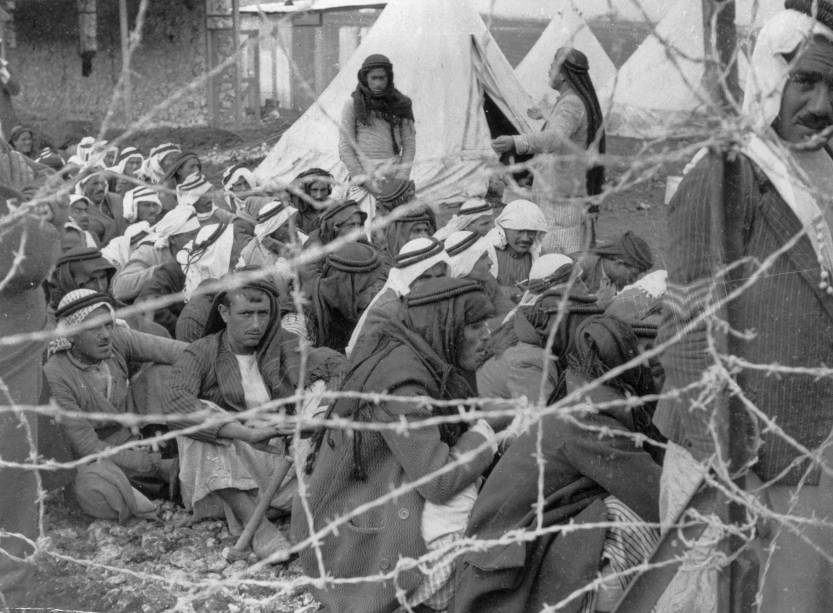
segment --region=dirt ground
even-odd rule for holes
[[[219,521],[192,523],[187,513],[168,504],[163,509],[161,523],[135,522],[122,527],[112,522],[89,521],[57,491],[47,498],[45,524],[51,555],[47,554],[37,559],[37,580],[26,604],[39,610],[77,610],[90,612],[153,613],[179,606],[181,611],[287,613],[291,611],[313,611],[317,606],[303,589],[275,597],[275,591],[245,584],[231,577],[248,567],[245,561],[227,564],[219,553],[235,542]],[[683,160],[674,160],[670,152],[669,159],[644,169],[627,189],[617,190],[603,202],[598,229],[601,240],[611,238],[626,230],[632,230],[651,243],[658,267],[662,267],[667,246],[666,207],[663,203],[666,175],[679,173]],[[206,161],[206,171],[216,179],[223,167],[234,161],[257,162],[291,122],[291,118],[239,133],[207,129],[155,130],[130,140],[143,147],[167,140],[183,143],[186,148],[197,151]],[[644,159],[642,142],[612,137],[608,141],[608,153],[615,158],[607,173],[609,185],[616,186],[630,166]],[[256,573],[253,580],[288,580],[301,574],[296,562]],[[184,596],[197,596],[191,604],[185,604]],[[208,583],[218,584],[212,591],[205,588]]]

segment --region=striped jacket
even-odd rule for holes
[[[817,377],[794,373],[769,373],[766,364],[816,368],[833,365],[833,298],[820,288],[820,269],[814,249],[805,235],[794,246],[774,260],[774,264],[716,316],[722,319],[728,315],[731,326],[737,333],[728,338],[721,321],[714,317],[691,328],[665,352],[662,361],[667,375],[665,391],[696,384],[684,393],[659,403],[654,421],[663,433],[702,460],[712,453],[725,428],[728,405],[743,411],[747,418],[746,442],[749,453],[757,456],[753,469],[764,481],[777,479],[781,485],[794,485],[809,468],[808,484],[817,485],[819,473],[798,449],[816,449],[833,430],[833,377]],[[724,260],[717,252],[724,247],[730,254],[725,261],[743,261],[734,274],[735,287],[748,282],[764,261],[802,231],[802,225],[760,169],[741,154],[726,166],[724,186],[719,155],[707,155],[684,179],[670,205],[668,226],[670,235],[668,257],[669,289],[658,343],[664,343],[702,313],[707,306],[726,294],[725,278],[712,279],[714,265]],[[729,343],[735,356],[744,361],[733,375],[738,387],[732,395],[703,379],[704,373],[716,363],[709,353],[709,335],[721,353],[725,354]],[[711,211],[713,199],[720,197],[722,187],[725,195],[725,238],[713,241]],[[752,405],[760,409],[760,415],[749,410]]]

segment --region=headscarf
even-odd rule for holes
[[[635,282],[623,288],[613,299],[604,312],[627,322],[634,322],[641,321],[650,315],[660,313],[662,308],[662,302],[667,290],[667,270],[656,270]]]
[[[487,235],[494,249],[505,249],[508,244],[504,229],[515,230],[532,230],[536,232],[536,237],[530,250],[533,263],[540,256],[542,238],[549,229],[545,215],[538,205],[528,200],[518,199],[509,203],[495,220],[495,227]],[[497,263],[497,255],[493,254],[493,264],[492,273],[496,278],[498,274]]]
[[[399,297],[407,296],[411,290],[411,285],[428,270],[437,264],[442,263],[450,264],[450,260],[441,243],[434,239],[424,238],[419,238],[408,242],[403,246],[398,255],[394,266],[390,269],[386,282],[363,312],[352,334],[345,353],[350,356],[360,337],[367,315],[378,300],[387,290],[391,290]]]
[[[102,172],[100,170],[96,171],[90,172],[78,180],[75,186],[75,194],[83,196],[84,194],[84,187],[92,178],[97,177],[102,175]],[[105,195],[109,193],[109,184],[105,179],[105,185],[104,189]]]
[[[103,257],[102,252],[95,248],[86,247],[73,249],[62,254],[58,260],[49,282],[49,301],[51,306],[57,310],[63,297],[78,289],[80,285],[89,280],[93,273],[100,271],[107,271],[109,279],[115,274],[116,270],[112,263]]]
[[[604,129],[604,119],[595,89],[589,74],[589,61],[585,54],[573,48],[563,47],[556,52],[556,57],[561,53],[564,57],[561,67],[562,73],[572,88],[584,104],[588,120],[587,139],[585,145],[588,149],[598,136],[598,152],[603,155],[606,151],[606,137]],[[586,186],[588,195],[592,196],[602,193],[605,176],[604,167],[600,165],[589,168],[586,174]]]
[[[123,198],[123,217],[130,222],[135,222],[138,214],[138,204],[143,203],[152,203],[160,212],[163,206],[159,198],[158,194],[154,189],[144,186],[138,186],[126,192]]]
[[[327,346],[338,351],[344,350],[362,312],[370,302],[371,296],[367,295],[368,290],[381,283],[383,271],[382,262],[375,250],[367,244],[352,242],[346,244],[325,258],[321,275],[313,283],[310,294],[311,310],[316,328],[315,333],[318,346]]]
[[[491,257],[491,245],[488,239],[470,231],[459,231],[451,234],[445,241],[445,248],[450,258],[450,277],[459,278],[465,277],[471,273],[477,261],[486,253]]]
[[[586,319],[577,328],[574,343],[574,355],[571,359],[571,365],[584,375],[589,381],[593,381],[610,370],[631,360],[639,355],[638,339],[629,324],[609,315],[598,315]],[[623,393],[638,396],[655,393],[650,368],[644,365],[637,365],[619,375],[605,384]]]
[[[258,182],[253,172],[242,164],[235,164],[224,171],[222,175],[221,182],[225,190],[225,200],[230,209],[237,213],[243,205],[243,201],[230,189],[242,178],[247,184],[247,191],[252,191],[258,186]]]
[[[280,228],[297,214],[297,210],[278,201],[273,201],[263,206],[259,211],[256,220],[254,235],[256,239],[261,239],[270,235]]]
[[[29,126],[25,125],[15,125],[11,130],[8,140],[9,144],[14,148],[14,141],[18,139],[21,135],[27,132],[34,138],[34,129]]]
[[[240,163],[241,164],[236,164],[228,168],[223,172],[221,180],[223,186],[229,191],[241,178],[245,180],[248,186],[249,190],[255,189],[258,185],[257,179],[252,171]]]
[[[180,183],[183,183],[194,174],[202,173],[202,165],[198,156],[196,153],[188,151],[189,152],[180,152],[163,178],[163,182],[173,179],[179,170],[184,166],[187,161],[194,159],[199,163],[198,169],[189,174],[188,177],[183,178]]]
[[[148,175],[152,183],[157,184],[161,183],[164,179],[166,173],[161,164],[165,157],[171,154],[178,154],[182,152],[179,145],[172,143],[165,143],[151,149],[148,157],[145,162],[145,167],[143,172]]]
[[[396,140],[393,136],[393,128],[401,123],[402,119],[414,121],[412,100],[394,87],[394,76],[392,64],[388,58],[380,54],[373,54],[366,58],[357,74],[358,84],[352,95],[355,115],[357,125],[369,125],[371,112],[375,111],[386,121],[390,124],[394,152],[397,156],[400,151]],[[370,71],[377,68],[384,68],[388,78],[386,89],[378,94],[372,92],[368,85],[367,76]]]
[[[337,238],[340,226],[356,213],[360,214],[362,226],[366,221],[367,217],[367,213],[361,210],[358,204],[352,200],[348,200],[331,206],[320,216],[320,222],[319,237],[322,244],[327,244]]]
[[[120,175],[124,175],[127,162],[132,159],[137,159],[142,163],[144,163],[145,158],[137,148],[129,146],[121,150],[121,151],[117,157],[115,165],[109,168],[109,170]]]
[[[50,147],[44,147],[35,159],[35,162],[52,169],[52,170],[59,171],[64,167],[66,163],[61,155],[57,151]]]
[[[154,226],[152,234],[141,241],[144,242],[153,241],[154,245],[157,249],[163,249],[168,247],[169,243],[169,237],[177,235],[197,231],[201,228],[195,209],[191,206],[177,206],[162,217]]]
[[[293,185],[302,192],[306,197],[296,193],[291,193],[291,199],[299,213],[296,226],[303,232],[309,234],[320,226],[320,219],[323,208],[328,203],[321,203],[320,208],[311,202],[310,191],[314,182],[325,182],[328,186],[328,196],[332,195],[334,183],[334,178],[332,174],[321,168],[310,168],[297,175],[293,181]]]
[[[439,229],[434,235],[438,240],[444,240],[454,233],[460,231],[466,230],[475,222],[482,217],[494,215],[494,209],[492,205],[482,198],[472,198],[465,201],[455,215],[450,218],[446,225]]]
[[[756,130],[766,130],[771,126],[780,111],[782,95],[789,76],[790,64],[786,57],[808,41],[816,34],[833,41],[833,23],[826,25],[799,10],[785,10],[777,13],[767,21],[757,36],[746,81],[743,103],[743,113],[751,119]],[[787,0],[787,9],[799,9],[809,3]],[[820,20],[824,3],[818,2]]]
[[[653,260],[650,246],[641,238],[637,236],[631,231],[627,231],[616,240],[612,242],[599,245],[591,250],[591,252],[600,256],[617,258],[641,272],[645,272],[653,266]]]
[[[408,179],[392,178],[383,182],[381,186],[378,194],[376,194],[377,206],[385,211],[390,212],[395,208],[410,201],[412,198],[411,193],[415,191],[415,185],[414,181]]]
[[[57,330],[58,336],[50,342],[47,353],[48,357],[60,352],[69,350],[72,346],[70,338],[73,328],[80,325],[88,316],[100,307],[105,307],[114,318],[114,312],[110,297],[105,294],[89,289],[76,289],[66,294],[60,301],[56,310]]]
[[[411,240],[411,232],[413,227],[417,224],[424,223],[428,224],[428,230],[429,234],[433,234],[436,230],[436,219],[432,210],[427,207],[420,207],[399,218],[386,225],[383,230],[382,250],[387,253],[390,260],[394,259],[404,245]]]
[[[558,254],[545,254],[538,258],[532,265],[528,279],[523,285],[524,293],[519,303],[518,307],[534,304],[546,290],[554,286],[567,283],[573,272],[575,262],[566,255]]]
[[[152,229],[148,222],[143,220],[130,225],[125,230],[123,235],[115,237],[105,246],[101,248],[101,255],[109,261],[117,270],[121,270],[128,262],[133,248],[147,238],[152,236]]]
[[[476,282],[461,279],[440,278],[427,281],[409,295],[400,312],[400,316],[383,326],[381,336],[372,353],[354,357],[341,389],[350,392],[396,392],[401,386],[413,383],[423,386],[430,397],[442,400],[470,398],[474,393],[466,377],[457,364],[464,326],[487,320],[494,312],[491,303]],[[372,406],[356,398],[343,397],[334,402],[327,414],[358,421],[373,420]],[[367,477],[362,454],[362,432],[353,432],[354,477],[363,481]],[[460,423],[440,425],[441,440],[452,447],[467,427]],[[312,438],[313,449],[308,458],[306,470],[310,472],[317,453],[327,433],[322,428]],[[449,414],[457,408],[436,407],[432,412],[436,415]],[[391,362],[395,354],[402,362]],[[408,353],[397,351],[402,347],[409,349]]]
[[[193,206],[199,201],[200,197],[210,192],[214,189],[212,185],[201,172],[196,172],[188,176],[181,184],[176,186],[177,200],[177,206]]]
[[[90,162],[93,151],[97,144],[104,144],[102,143],[98,143],[94,137],[87,136],[82,138],[76,146],[75,153],[69,158],[68,163],[83,166]]]
[[[192,294],[203,281],[210,279],[218,279],[229,272],[232,266],[231,255],[234,239],[234,227],[230,224],[210,224],[201,228],[194,239],[188,242],[177,255],[177,259],[186,278],[184,288],[185,302],[188,302]]]

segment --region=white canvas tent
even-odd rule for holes
[[[586,19],[601,17],[608,17],[615,20],[640,22],[646,20],[654,24],[661,19],[667,10],[668,0],[566,0],[565,5],[570,4]],[[553,0],[474,0],[474,6],[484,17],[489,16],[511,19],[526,19],[549,20],[555,17],[562,8]]]
[[[690,121],[700,113],[707,112],[711,101],[704,86],[705,56],[702,3],[688,0],[677,0],[666,16],[621,68],[615,78],[602,88],[599,101],[606,112],[608,132],[622,136],[657,138],[667,133],[670,129]],[[736,7],[736,25],[738,29],[738,78],[742,89],[745,80],[754,36],[766,20],[783,7],[783,0],[738,0]]]
[[[608,133],[624,136],[650,138],[660,137],[672,127],[690,120],[693,115],[708,108],[709,98],[702,86],[704,71],[704,46],[702,5],[700,1],[677,0],[666,15],[619,70],[613,81],[602,87],[600,102],[606,113]]]
[[[483,106],[486,94],[509,122],[519,131],[535,130],[534,122],[525,115],[531,101],[516,78],[514,72],[468,0],[451,2],[447,0],[391,0],[363,42],[314,104],[287,131],[255,171],[260,180],[291,181],[298,173],[311,167],[320,167],[330,171],[342,182],[348,173],[338,158],[339,121],[342,111],[356,85],[356,76],[364,58],[373,53],[386,54],[393,62],[396,87],[413,99],[416,122],[416,154],[411,176],[415,181],[420,196],[439,202],[485,193],[488,178],[484,162],[497,160],[490,147],[491,136]]]
[[[583,52],[588,57],[591,79],[597,88],[609,82],[616,73],[615,67],[607,54],[580,14],[573,6],[571,0],[563,0],[555,16],[529,52],[515,69],[516,75],[536,103],[543,100],[550,104],[555,100],[555,92],[549,86],[547,75],[556,49],[566,46],[575,48]]]

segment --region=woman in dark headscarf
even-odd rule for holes
[[[499,460],[476,500],[466,535],[482,539],[496,539],[511,531],[535,531],[538,523],[535,507],[539,493],[539,457],[543,456],[543,528],[570,523],[577,528],[569,532],[550,531],[545,534],[464,554],[457,563],[453,612],[537,611],[560,602],[559,611],[580,613],[611,609],[632,576],[625,571],[646,560],[658,540],[658,530],[643,523],[658,522],[661,449],[653,443],[638,443],[634,434],[642,434],[659,443],[663,441],[651,422],[654,402],[631,405],[625,399],[657,393],[647,365],[636,365],[602,385],[594,385],[581,394],[588,412],[557,411],[544,416],[539,427],[527,428]],[[638,340],[628,324],[606,315],[587,318],[577,329],[567,379],[569,393],[638,356]],[[582,598],[563,603],[568,596],[601,576],[616,575]],[[617,524],[609,529],[581,526],[605,522]],[[540,440],[541,456],[536,451]]]
[[[365,59],[357,75],[358,85],[343,108],[339,144],[339,156],[355,182],[348,195],[359,203],[372,219],[375,215],[375,195],[378,190],[376,173],[405,180],[409,178],[416,149],[412,101],[394,86],[393,66],[388,58],[380,54],[374,54]]]
[[[308,488],[315,532],[321,530],[331,521],[384,496],[394,489],[430,475],[450,463],[459,455],[480,449],[469,461],[356,516],[320,541],[328,574],[338,578],[371,576],[392,571],[400,557],[418,558],[426,553],[423,513],[427,505],[444,505],[471,486],[492,460],[492,450],[485,444],[494,434],[482,420],[468,429],[460,423],[414,429],[402,434],[394,430],[348,432],[337,428],[316,433],[310,463],[314,465]],[[490,303],[476,284],[468,281],[443,278],[430,280],[410,293],[397,318],[387,322],[374,348],[363,355],[354,354],[342,390],[356,392],[387,392],[401,397],[426,396],[440,400],[471,398],[472,392],[465,374],[477,368],[488,336],[482,323],[492,314]],[[400,589],[409,598],[422,583],[422,574],[411,568],[385,580],[374,580],[363,583],[329,585],[323,590],[316,590],[316,597],[332,611],[392,612],[397,606],[397,593]],[[329,414],[359,422],[383,422],[420,421],[432,416],[456,413],[457,408],[431,407],[421,402],[396,401],[374,402],[344,397],[333,403]],[[294,543],[304,540],[311,530],[299,503],[295,504],[292,529]],[[319,573],[313,548],[302,550],[300,559],[306,573],[315,577]]]
[[[585,54],[573,48],[564,47],[557,50],[548,74],[550,86],[560,92],[559,98],[548,116],[540,133],[498,137],[492,142],[493,149],[500,154],[513,151],[519,154],[537,154],[530,164],[534,177],[532,199],[543,209],[552,228],[544,243],[545,251],[570,254],[592,246],[595,240],[595,219],[599,206],[585,206],[575,200],[600,194],[604,184],[604,168],[592,162],[592,155],[605,153],[606,147],[603,116],[589,72],[589,63]]]

